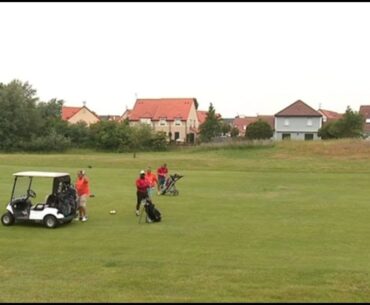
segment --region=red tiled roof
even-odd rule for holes
[[[244,135],[245,133],[245,131],[249,124],[256,122],[258,120],[257,117],[238,117],[234,119],[232,124],[233,124],[234,127],[238,128],[239,132],[239,135]]]
[[[74,107],[62,106],[62,119],[64,120],[68,120],[81,110],[83,108],[84,108],[90,112],[92,114],[99,120],[101,120],[100,119],[97,114],[89,109],[85,106],[81,107]]]
[[[160,99],[137,99],[133,109],[129,115],[129,119],[133,121],[141,120],[139,119],[144,118],[149,118],[152,120],[160,120],[160,118],[166,118],[166,120],[173,120],[178,119],[187,121],[191,107],[194,102],[194,98],[162,98]]]
[[[282,110],[276,114],[274,115],[277,117],[303,117],[301,116],[308,117],[321,117],[322,115],[317,111],[312,108],[302,101],[298,100]]]
[[[199,125],[201,125],[206,119],[208,111],[201,111],[197,110],[197,114]]]
[[[62,109],[62,120],[68,120],[79,111],[80,111],[82,107],[71,107],[63,106]]]
[[[343,114],[342,114],[332,111],[321,109],[320,109],[317,111],[327,118],[327,120],[337,120],[341,118],[342,118]]]
[[[205,122],[206,119],[208,114],[208,111],[203,111],[197,110],[197,114],[199,125],[200,125]],[[221,119],[222,117],[220,113],[216,113],[216,117],[217,119]]]
[[[238,128],[239,130],[239,134],[243,134],[245,133],[245,129],[252,123],[254,123],[258,121],[260,119],[268,123],[273,130],[274,128],[274,116],[270,115],[259,115],[256,117],[235,117],[232,123],[233,126]]]

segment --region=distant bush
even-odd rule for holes
[[[194,147],[189,147],[189,149],[196,151],[207,151],[211,150],[230,149],[241,149],[266,148],[275,146],[275,142],[274,141],[270,139],[266,140],[246,140],[245,138],[235,139],[231,138],[222,142],[214,143],[202,143],[199,145]]]
[[[21,150],[35,152],[64,152],[71,147],[71,141],[67,138],[53,131],[48,135],[44,136],[36,137],[29,141],[21,143],[20,148]]]
[[[269,124],[265,121],[264,121],[260,119],[259,120],[255,122],[248,125],[246,129],[245,136],[246,138],[251,140],[256,139],[270,139],[273,135],[273,130]]]

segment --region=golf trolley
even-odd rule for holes
[[[175,173],[174,175],[170,175],[169,178],[167,178],[165,183],[160,192],[161,195],[166,195],[166,194],[175,196],[179,195],[179,192],[177,188],[176,187],[176,182],[179,180],[183,177],[183,175],[179,175]]]

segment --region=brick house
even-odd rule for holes
[[[62,120],[68,121],[69,123],[74,124],[81,121],[85,122],[88,126],[95,123],[99,122],[100,120],[98,116],[84,105],[83,107],[73,107],[63,106],[62,109]]]
[[[232,127],[236,127],[239,131],[239,137],[244,137],[245,135],[246,129],[250,124],[255,122],[259,120],[260,119],[268,123],[273,130],[274,128],[274,116],[270,115],[260,115],[256,116],[238,116],[233,119],[232,123]]]
[[[363,117],[364,121],[363,124],[363,132],[368,136],[370,136],[370,105],[361,105],[359,111],[359,112]]]
[[[130,125],[140,124],[148,124],[156,131],[160,131],[165,132],[169,140],[180,142],[194,143],[196,140],[199,123],[197,111],[195,107],[195,98],[161,98],[159,99],[137,99],[132,110],[127,109],[120,119],[123,120],[128,117]]]
[[[343,117],[343,114],[332,111],[322,109],[318,109],[318,111],[322,116],[322,125],[324,125],[327,123],[338,120]]]

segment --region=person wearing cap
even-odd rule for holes
[[[86,176],[86,172],[83,170],[79,170],[77,174],[77,179],[75,183],[75,187],[77,192],[78,199],[79,219],[84,222],[87,221],[87,199],[90,194],[89,178]]]
[[[152,198],[152,194],[155,189],[156,185],[158,184],[158,180],[156,175],[151,171],[151,167],[148,167],[146,171],[145,177],[149,184],[148,193],[148,197],[151,198]]]
[[[140,215],[139,211],[141,202],[142,200],[148,198],[148,189],[150,186],[148,181],[145,177],[145,171],[141,169],[139,178],[136,181],[136,186],[137,190],[136,194],[137,196],[136,211],[136,215],[138,216]]]

